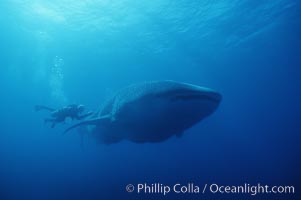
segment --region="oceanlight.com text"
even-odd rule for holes
[[[206,184],[187,183],[185,184],[177,183],[170,185],[159,183],[139,183],[134,185],[129,183],[126,187],[126,191],[130,193],[134,192],[138,194],[158,194],[167,195],[171,193],[180,194],[203,194],[207,193],[216,194],[248,194],[253,196],[261,194],[295,194],[295,187],[287,185],[285,186],[272,186],[264,184],[259,183],[255,185],[250,184],[246,183],[241,185],[221,185],[216,183]]]

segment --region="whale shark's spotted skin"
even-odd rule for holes
[[[114,143],[124,140],[128,140],[139,143],[148,142],[160,142],[165,140],[174,135],[181,135],[183,131],[191,127],[198,122],[215,111],[221,100],[221,95],[210,89],[190,84],[172,81],[153,81],[129,86],[120,91],[105,103],[103,107],[94,118],[75,125],[66,130],[66,132],[76,127],[83,125],[91,125],[90,132],[102,142],[107,144]]]

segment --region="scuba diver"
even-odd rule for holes
[[[70,118],[73,120],[81,120],[93,114],[93,112],[92,111],[85,114],[81,114],[83,113],[85,108],[83,105],[82,105],[73,104],[69,105],[59,109],[55,109],[40,105],[35,106],[35,110],[37,111],[44,110],[50,111],[51,113],[50,115],[52,118],[45,119],[45,123],[49,122],[52,123],[51,128],[54,128],[57,123],[64,123],[66,119],[66,118]]]

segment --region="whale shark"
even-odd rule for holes
[[[162,81],[154,81],[131,85],[122,89],[105,102],[102,108],[91,118],[74,125],[65,130],[66,133],[77,127],[83,126],[87,126],[88,132],[97,138],[101,143],[108,144],[116,143],[124,140],[128,140],[136,143],[155,142],[162,142],[173,136],[181,136],[185,130],[190,128],[215,111],[221,102],[222,96],[217,92],[209,88],[186,83],[167,80]]]

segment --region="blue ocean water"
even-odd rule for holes
[[[301,5],[299,0],[267,0],[263,1],[241,0],[206,0],[202,1],[170,0],[137,1],[129,0],[9,0],[3,0],[0,5],[0,51],[1,65],[0,82],[1,88],[0,111],[0,199],[34,200],[75,199],[87,200],[102,199],[299,199],[301,183],[300,137],[301,95],[301,28]],[[73,103],[81,103],[91,110],[96,110],[114,93],[127,85],[147,81],[167,79],[195,84],[215,89],[223,95],[223,100],[216,112],[186,132],[179,138],[174,137],[164,142],[156,143],[137,144],[127,141],[109,145],[98,144],[93,137],[85,137],[83,150],[80,144],[80,136],[74,132],[65,135],[61,134],[72,122],[60,125],[52,129],[43,123],[45,113],[35,112],[33,106],[39,104],[58,107]],[[125,191],[126,184],[159,183],[166,185],[193,183],[200,186],[205,184],[236,185],[246,184],[294,185],[295,194],[212,194],[145,194],[129,193]]]

